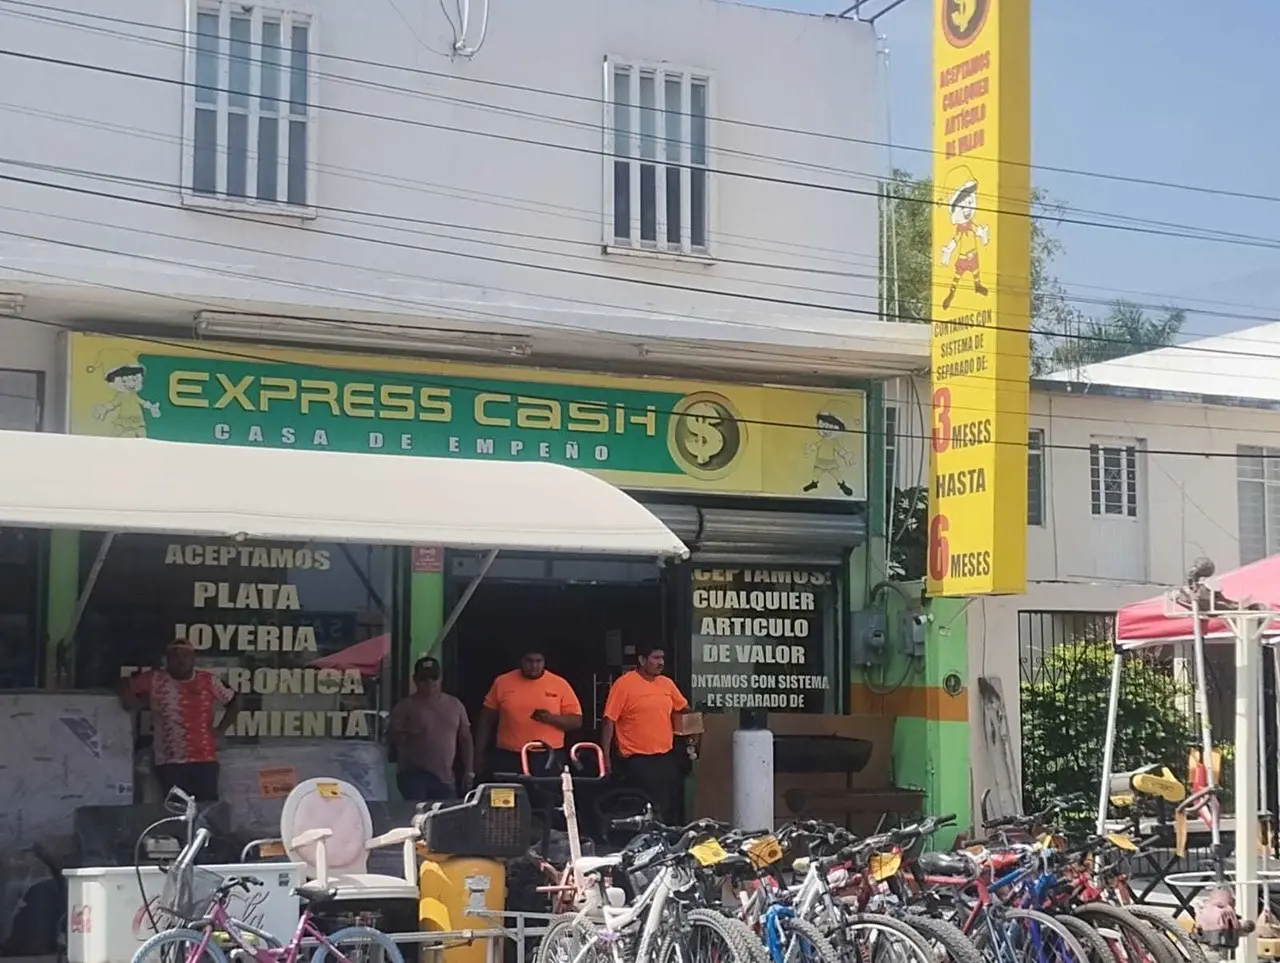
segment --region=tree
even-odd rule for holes
[[[1172,344],[1181,331],[1186,319],[1185,309],[1167,307],[1160,316],[1149,316],[1144,308],[1124,300],[1116,300],[1104,318],[1088,318],[1075,333],[1058,339],[1051,347],[1048,362],[1051,370],[1078,367],[1135,354]]]
[[[881,274],[880,294],[885,316],[889,320],[929,322],[933,313],[932,275],[935,256],[932,241],[933,186],[931,178],[915,178],[903,170],[895,170],[887,187],[888,198],[882,219],[887,264]],[[1064,248],[1051,229],[1063,216],[1064,207],[1042,190],[1032,189],[1031,262],[1031,317],[1016,322],[1033,330],[1033,363],[1039,371],[1054,336],[1071,331],[1081,322],[1081,313],[1069,302],[1065,290],[1050,268]]]
[[[1106,639],[1078,638],[1053,646],[1040,663],[1034,681],[1022,681],[1021,690],[1022,763],[1024,806],[1029,813],[1041,809],[1053,797],[1077,793],[1096,794],[1101,773],[1114,649]],[[1147,764],[1167,764],[1175,773],[1185,768],[1187,752],[1192,736],[1190,721],[1183,708],[1190,691],[1166,663],[1136,655],[1124,660],[1112,771],[1121,773]]]

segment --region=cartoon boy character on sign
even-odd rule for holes
[[[940,261],[943,266],[954,264],[955,273],[942,304],[944,310],[949,309],[961,279],[966,274],[972,275],[974,293],[985,297],[989,291],[981,282],[979,252],[980,246],[986,246],[990,239],[989,225],[976,222],[977,208],[978,184],[967,167],[962,165],[952,169],[946,180],[948,214],[954,229],[954,236],[940,251]]]
[[[837,413],[825,409],[819,411],[816,416],[817,440],[807,445],[805,452],[813,457],[812,480],[801,489],[805,493],[812,492],[818,489],[824,479],[832,481],[845,497],[852,497],[853,491],[844,478],[844,471],[856,461],[855,454],[844,444],[843,435],[849,430],[845,420]]]
[[[111,402],[94,405],[92,413],[95,420],[109,422],[111,426],[111,433],[120,437],[143,438],[147,435],[144,411],[154,418],[160,417],[161,412],[158,404],[144,399],[140,393],[144,385],[145,368],[132,356],[112,357],[110,352],[105,352],[99,356],[97,365],[90,367],[90,371],[102,371],[104,380],[116,396]]]

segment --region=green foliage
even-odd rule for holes
[[[1185,323],[1185,311],[1168,307],[1157,317],[1149,316],[1142,307],[1119,299],[1101,319],[1088,316],[1073,305],[1051,267],[1064,249],[1054,230],[1066,212],[1065,206],[1042,190],[1032,189],[1030,318],[1006,321],[1032,330],[1032,365],[1033,375],[1117,358],[1172,344]],[[882,228],[887,236],[887,263],[881,273],[880,296],[886,320],[929,322],[932,315],[932,279],[935,246],[932,242],[933,185],[930,178],[915,178],[905,171],[895,170],[886,187],[888,199],[882,210]],[[1001,279],[1008,285],[1017,279]]]
[[[895,490],[892,508],[892,542],[889,564],[889,576],[894,579],[904,581],[924,579],[927,554],[928,492],[926,486],[916,486],[911,488]]]
[[[881,299],[887,320],[929,322],[932,314],[932,276],[934,256],[932,240],[933,184],[930,178],[915,178],[905,171],[896,169],[887,187],[891,202],[885,208],[885,227],[890,236],[889,251],[896,249],[896,285],[892,255],[882,274]],[[1031,287],[1031,318],[1018,321],[1021,326],[1029,325],[1039,334],[1033,343],[1033,363],[1040,364],[1047,348],[1040,333],[1049,336],[1074,329],[1082,317],[1067,299],[1064,288],[1051,271],[1052,262],[1062,253],[1062,245],[1053,232],[1054,223],[1060,220],[1065,208],[1043,191],[1037,189],[1032,191],[1032,208],[1035,218],[1032,222]]]
[[[1151,317],[1142,307],[1123,300],[1117,300],[1104,318],[1086,320],[1073,338],[1059,339],[1050,350],[1049,367],[1054,370],[1081,366],[1135,354],[1172,344],[1184,325],[1186,318],[1184,309],[1165,308],[1159,317]]]
[[[1080,792],[1093,796],[1097,793],[1103,755],[1114,650],[1106,639],[1079,638],[1056,645],[1047,653],[1034,682],[1023,682],[1021,689],[1022,769],[1024,803],[1028,811],[1036,811],[1055,796]],[[1133,655],[1123,662],[1113,770],[1118,773],[1153,763],[1162,763],[1181,776],[1185,774],[1187,749],[1192,737],[1190,721],[1182,710],[1189,691],[1168,666]]]

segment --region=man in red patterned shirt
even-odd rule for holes
[[[240,710],[240,698],[213,673],[195,668],[195,653],[191,644],[180,640],[168,646],[164,668],[145,670],[125,679],[121,695],[124,706],[132,712],[147,706],[152,711],[154,770],[165,792],[176,786],[200,801],[215,801],[218,797],[218,736],[233,726]],[[224,708],[221,721],[215,725],[215,713],[220,706]]]

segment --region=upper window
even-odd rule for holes
[[[704,255],[709,252],[710,180],[708,169],[708,126],[710,83],[708,76],[666,65],[629,64],[610,60],[606,65],[607,133],[605,191],[605,246],[615,248]]]
[[[1028,435],[1028,497],[1027,520],[1028,526],[1043,526],[1045,522],[1045,465],[1044,460],[1045,434],[1043,429],[1031,428]]]
[[[1241,564],[1246,564],[1280,551],[1280,449],[1255,446],[1239,446],[1237,462],[1238,517]]]
[[[41,430],[41,418],[42,376],[39,372],[11,369],[0,369],[0,429],[7,430],[37,431]]]
[[[314,151],[316,128],[313,66],[314,26],[310,17],[281,9],[241,3],[203,2],[195,7],[188,53],[188,94],[186,119],[184,196],[197,201],[272,209],[296,215],[308,213],[314,202]]]
[[[1138,518],[1137,448],[1133,445],[1101,445],[1094,443],[1090,448],[1091,509],[1094,516],[1104,516]]]

